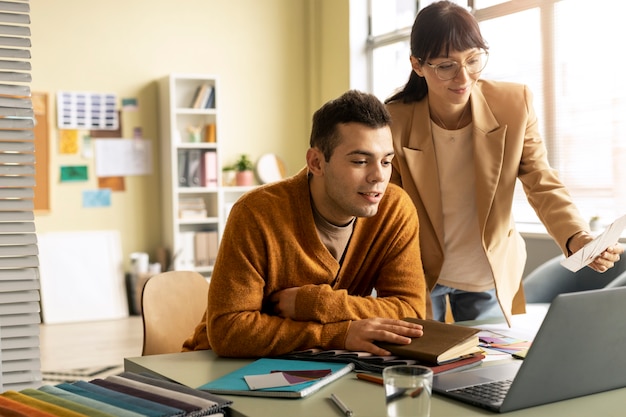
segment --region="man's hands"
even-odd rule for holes
[[[624,247],[618,243],[609,247],[604,251],[592,262],[587,266],[598,272],[602,273],[613,267],[616,262],[620,260],[620,256],[624,251]],[[571,253],[575,253],[586,244],[594,239],[592,236],[585,232],[579,232],[570,238],[568,245],[568,249]]]
[[[423,335],[422,326],[402,320],[378,318],[370,318],[352,321],[348,330],[345,345],[345,349],[355,351],[366,351],[378,356],[387,356],[392,354],[390,352],[375,345],[373,341],[381,341],[400,344],[409,344],[414,337],[420,337]]]
[[[270,296],[270,300],[273,305],[273,312],[277,315],[284,318],[288,318],[295,319],[295,305],[296,297],[299,287],[292,287],[274,293]]]
[[[350,323],[345,343],[345,349],[355,351],[362,351],[369,352],[375,355],[383,356],[392,355],[386,350],[381,348],[374,344],[374,341],[381,341],[400,344],[409,344],[414,337],[420,337],[423,335],[422,326],[402,320],[381,318],[369,318],[367,319],[355,320]],[[273,305],[273,312],[280,317],[295,319],[295,305],[296,297],[299,287],[294,287],[276,292],[269,297]]]

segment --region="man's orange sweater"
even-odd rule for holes
[[[184,343],[183,350],[213,349],[219,356],[236,357],[253,357],[274,356],[308,348],[343,349],[350,321],[375,317],[393,318],[425,317],[425,284],[420,253],[416,210],[407,194],[400,188],[390,183],[374,217],[357,219],[341,266],[319,239],[313,217],[307,174],[305,169],[289,179],[260,187],[242,196],[232,208],[221,243],[210,284],[207,311],[191,337]],[[291,287],[300,287],[296,300],[296,319],[287,319],[275,315],[267,303],[271,293]],[[377,296],[370,295],[375,287]]]

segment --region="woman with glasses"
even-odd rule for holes
[[[550,234],[567,256],[591,240],[588,223],[582,219],[569,194],[548,162],[545,146],[539,134],[538,123],[529,89],[521,84],[480,80],[480,75],[488,61],[488,46],[481,34],[478,23],[466,9],[448,1],[440,1],[426,7],[417,14],[411,33],[411,74],[406,86],[385,101],[392,116],[392,130],[395,153],[392,181],[402,186],[412,198],[419,215],[423,267],[431,296],[432,318],[445,321],[447,298],[455,321],[469,320],[504,314],[510,324],[511,314],[524,312],[525,304],[521,282],[526,256],[524,240],[516,230],[512,212],[515,183],[520,180],[530,202]],[[618,244],[609,248],[589,266],[602,273],[612,267],[624,249]]]

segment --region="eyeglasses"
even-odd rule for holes
[[[427,62],[425,64],[434,69],[435,73],[440,80],[445,81],[450,80],[456,77],[460,71],[462,67],[465,68],[468,74],[475,74],[481,72],[486,66],[489,56],[487,51],[484,51],[471,56],[462,64],[456,61],[450,60],[435,65]]]

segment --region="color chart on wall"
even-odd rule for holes
[[[57,93],[58,128],[67,129],[114,130],[118,128],[119,121],[116,109],[117,98],[115,94],[109,93],[78,92],[61,91]]]

